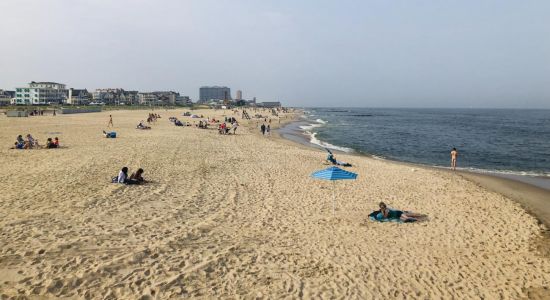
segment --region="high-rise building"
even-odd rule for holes
[[[242,92],[241,90],[237,90],[236,93],[236,100],[240,100],[244,99],[242,97]]]
[[[200,87],[199,96],[199,102],[203,103],[208,102],[212,100],[232,100],[231,95],[230,88],[223,86],[202,86],[204,87]]]
[[[16,88],[15,104],[20,104],[27,105],[31,104],[33,105],[57,103],[62,103],[66,102],[67,92],[65,84],[63,84],[52,82],[36,82],[32,81],[28,87]]]

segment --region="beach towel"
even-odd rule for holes
[[[369,215],[368,214],[370,220],[374,221],[383,222],[390,222],[403,223],[414,222],[417,220],[412,220],[412,219],[405,221],[404,221],[399,218],[384,218],[382,212],[379,210],[371,212]]]

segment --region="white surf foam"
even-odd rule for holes
[[[335,150],[341,151],[349,153],[353,152],[353,149],[334,145],[320,140],[316,137],[317,133],[312,133],[308,131],[305,132],[310,135],[310,143],[315,144],[322,147],[330,149]]]

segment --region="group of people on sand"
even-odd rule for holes
[[[38,139],[34,138],[31,134],[27,134],[25,139],[22,135],[18,135],[15,142],[14,147],[11,149],[35,149],[42,148],[40,144],[39,146]],[[53,139],[48,137],[45,147],[50,149],[59,147],[59,139],[60,138],[56,137]]]
[[[224,122],[218,125],[218,133],[221,134],[230,134],[231,129],[233,130],[233,134],[236,134],[236,131],[239,125],[238,124],[236,120],[234,120],[234,122],[229,124],[228,126],[226,122]]]
[[[260,128],[260,130],[262,134],[262,135],[266,135],[270,136],[271,134],[271,128],[269,123],[267,126],[264,124],[262,124]]]
[[[118,183],[131,185],[140,184],[146,183],[146,181],[143,177],[144,169],[140,168],[135,172],[128,176],[128,167],[123,167],[119,172],[118,176],[114,177],[113,176],[112,182],[114,183]]]
[[[197,126],[199,128],[204,129],[208,129],[208,123],[209,122],[200,120]]]
[[[149,124],[153,122],[154,122],[158,121],[156,120],[162,117],[158,114],[154,113],[149,113],[147,120],[147,124],[148,122]]]

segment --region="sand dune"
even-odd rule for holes
[[[331,216],[332,183],[311,179],[309,173],[323,168],[324,153],[258,134],[255,122],[239,128],[236,136],[221,136],[214,130],[174,127],[167,117],[181,115],[181,111],[158,111],[163,117],[148,131],[133,130],[136,123],[145,118],[147,111],[115,111],[91,114],[17,118],[0,117],[0,140],[5,141],[0,158],[0,289],[2,297],[35,296],[99,299],[156,299],[190,297],[215,298],[299,298],[422,299],[457,298],[514,299],[541,294],[550,284],[550,260],[535,252],[534,241],[541,237],[541,226],[517,204],[498,194],[484,190],[457,175],[345,154],[337,157],[355,164],[350,170],[359,174],[357,181],[337,182],[334,186],[338,201],[336,219]],[[365,216],[384,200],[391,206],[429,214],[428,222],[405,224],[369,222]],[[48,137],[58,136],[66,148],[51,150],[7,150],[17,135],[31,132],[43,142]],[[132,171],[141,166],[151,183],[139,187],[108,183],[123,165]],[[119,139],[104,139],[101,134],[111,112]],[[206,116],[222,115],[223,111],[201,111]]]

